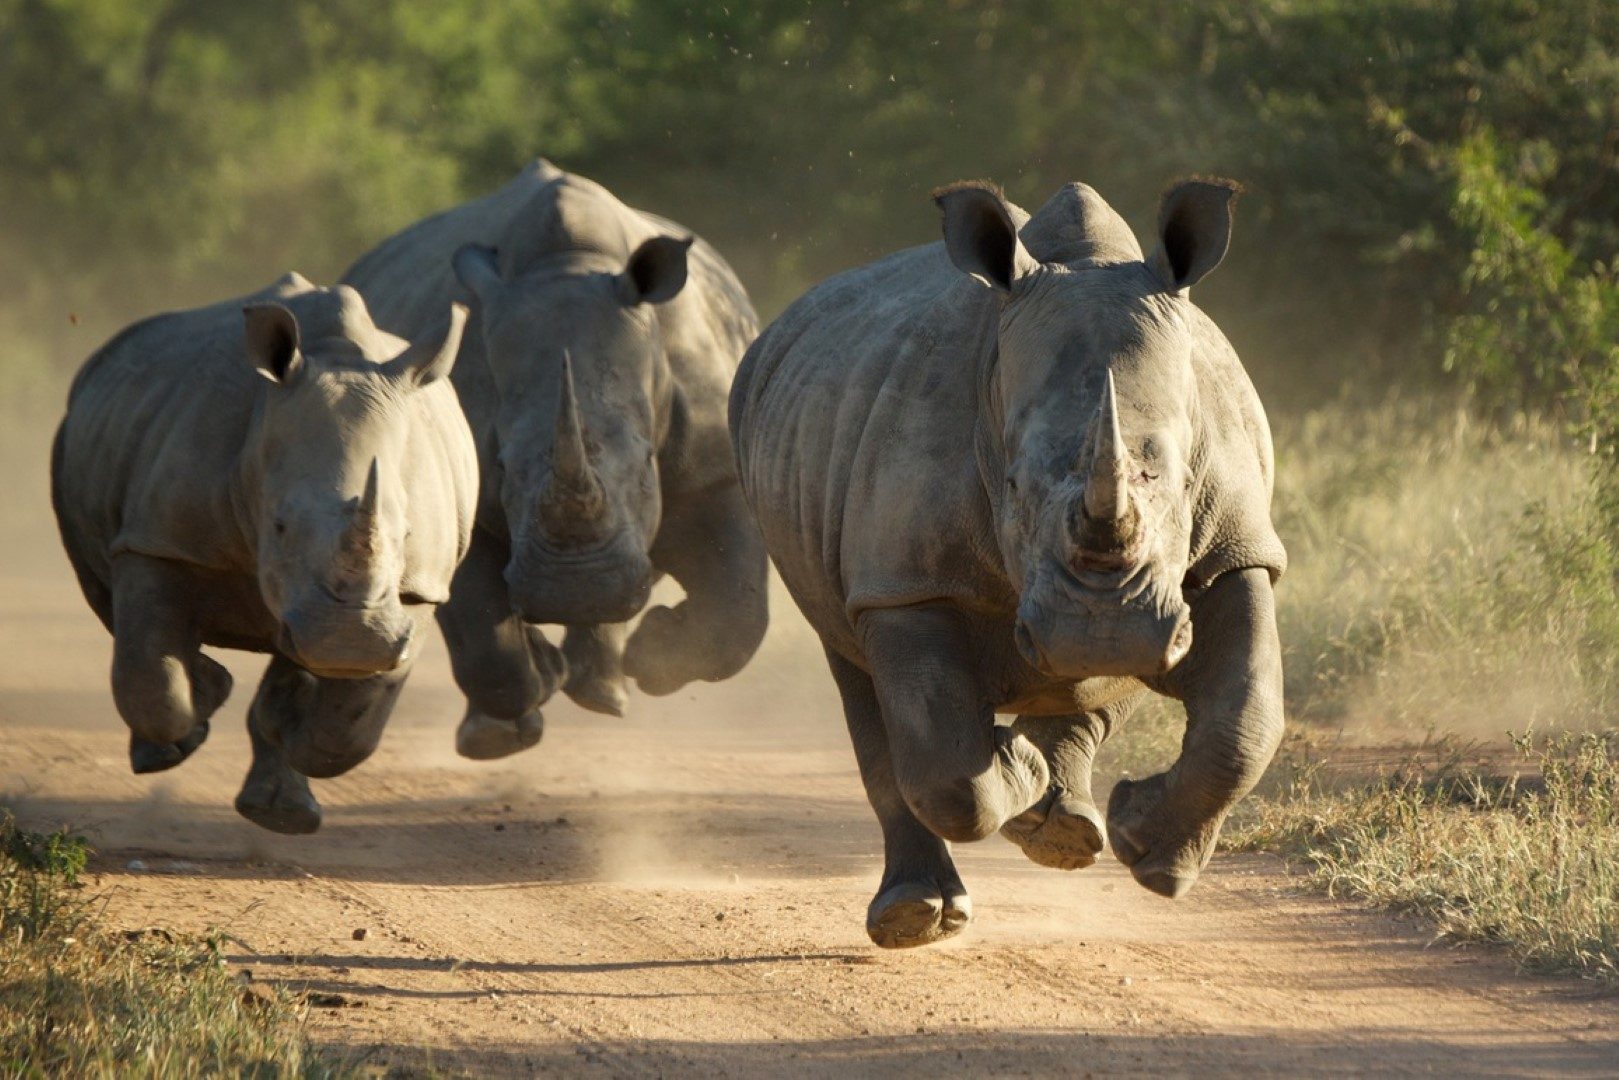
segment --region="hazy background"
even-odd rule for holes
[[[1224,0],[1213,2],[654,2],[650,0],[295,0],[247,5],[206,0],[0,0],[0,416],[8,421],[7,515],[41,511],[44,427],[59,409],[65,376],[116,327],[142,314],[256,289],[291,267],[327,284],[372,243],[424,214],[498,186],[539,153],[703,234],[735,264],[766,319],[821,276],[938,235],[929,189],[958,178],[995,178],[1029,210],[1073,178],[1095,185],[1142,234],[1151,233],[1158,191],[1186,173],[1226,174],[1246,185],[1231,255],[1198,294],[1247,362],[1278,429],[1278,518],[1294,562],[1281,594],[1293,716],[1351,730],[1498,732],[1527,724],[1607,724],[1615,699],[1618,637],[1612,451],[1619,419],[1619,13],[1610,1]]]

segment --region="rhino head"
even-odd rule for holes
[[[375,328],[358,293],[342,285],[330,295],[340,308],[336,317],[305,328],[289,307],[275,302],[254,303],[244,308],[247,359],[270,384],[248,446],[247,520],[256,521],[257,574],[262,597],[278,624],[277,649],[318,676],[360,679],[396,669],[410,659],[420,618],[446,596],[458,546],[453,536],[456,513],[407,515],[406,443],[411,430],[410,397],[449,374],[467,315],[463,307],[454,307],[444,339],[408,344]]]
[[[1048,675],[1071,678],[1105,675],[1157,676],[1174,667],[1189,651],[1193,631],[1182,587],[1189,561],[1199,456],[1197,383],[1192,366],[1194,322],[1186,290],[1219,264],[1228,246],[1235,185],[1222,181],[1186,181],[1167,192],[1160,208],[1158,246],[1146,259],[1121,220],[1088,188],[1067,189],[1075,211],[1066,224],[1072,261],[1042,263],[1025,248],[1013,209],[987,184],[959,185],[937,193],[948,255],[957,267],[1000,292],[995,361],[987,376],[979,455],[1005,567],[1018,596],[1016,643],[1026,662]]]
[[[456,276],[471,295],[499,404],[494,420],[500,505],[510,534],[510,561],[504,574],[516,614],[530,623],[606,623],[627,621],[645,606],[655,577],[649,551],[662,517],[657,438],[659,403],[670,395],[670,375],[654,306],[674,298],[686,283],[689,240],[656,235],[624,257],[593,251],[559,251],[521,267],[492,248],[467,244],[453,257]]]

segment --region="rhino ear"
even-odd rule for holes
[[[630,257],[625,269],[617,278],[617,292],[627,306],[645,303],[660,304],[672,299],[684,288],[688,274],[688,251],[693,241],[690,237],[682,239],[666,236],[658,236],[644,242]]]
[[[459,283],[470,294],[470,298],[483,301],[503,283],[498,268],[496,248],[469,243],[460,247],[452,256],[452,267]]]
[[[281,384],[290,383],[303,370],[304,360],[299,348],[300,336],[297,320],[290,310],[278,303],[261,302],[244,306],[245,342],[248,359],[264,377]]]
[[[441,339],[424,338],[414,342],[399,355],[384,365],[385,371],[392,377],[407,381],[417,386],[425,386],[447,376],[453,368],[460,347],[469,309],[465,305],[456,302],[452,304],[445,334]]]
[[[1190,287],[1209,273],[1221,262],[1229,246],[1234,202],[1241,188],[1235,182],[1221,179],[1184,180],[1169,190],[1161,201],[1159,217],[1160,244],[1147,263],[1169,291],[1177,292]]]
[[[999,189],[987,182],[962,182],[935,191],[933,197],[942,214],[942,227],[947,253],[958,269],[1003,292],[1009,292],[1016,283],[1037,269],[1039,264],[1023,246],[1012,213]]]

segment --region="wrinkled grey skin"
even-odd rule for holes
[[[835,277],[801,297],[749,350],[733,388],[730,417],[745,492],[786,585],[824,642],[869,796],[883,829],[887,868],[867,916],[872,940],[890,948],[923,944],[959,931],[971,917],[968,898],[946,845],[1002,831],[1039,864],[1070,869],[1092,864],[1108,840],[1142,885],[1172,898],[1190,887],[1209,858],[1226,812],[1261,776],[1282,734],[1281,668],[1271,589],[1286,560],[1270,522],[1271,442],[1263,411],[1231,346],[1185,291],[1222,259],[1229,238],[1232,185],[1190,180],[1164,196],[1157,249],[1146,259],[1123,221],[1087,186],[1070,184],[1030,219],[985,185],[959,185],[938,194],[946,239]],[[1089,792],[1092,753],[1148,689],[1184,701],[1189,721],[1180,759],[1166,773],[1115,787],[1105,823]]]
[[[559,686],[585,707],[617,715],[624,709],[626,674],[649,694],[669,694],[691,681],[728,679],[752,657],[766,628],[766,554],[739,492],[725,422],[726,398],[735,367],[758,328],[750,302],[729,268],[710,247],[670,222],[628,208],[600,186],[540,160],[495,193],[415,224],[365,255],[344,277],[366,297],[380,325],[407,337],[432,331],[452,298],[466,298],[473,312],[453,378],[479,446],[482,485],[473,544],[439,618],[468,707],[456,738],[463,756],[492,759],[532,746],[544,729],[539,707]],[[632,635],[624,624],[644,608],[654,581],[666,572],[685,589],[683,603],[649,609]],[[561,651],[546,642],[537,623],[569,627]]]
[[[449,380],[466,314],[460,310],[436,335],[411,344],[376,329],[353,289],[322,290],[293,273],[275,285],[243,299],[147,319],[121,332],[87,361],[74,382],[53,450],[51,491],[63,542],[89,604],[115,637],[112,684],[116,706],[131,731],[130,761],[137,774],[172,768],[200,747],[233,682],[203,645],[272,653],[248,717],[254,760],[235,805],[242,814],[267,829],[298,834],[318,829],[322,814],[306,779],[345,773],[373,752],[410,667],[429,612],[448,598],[453,572],[469,545],[477,488],[476,451]]]

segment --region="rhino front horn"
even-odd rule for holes
[[[377,546],[378,514],[380,499],[380,463],[374,456],[368,470],[364,487],[355,507],[352,518],[348,526],[344,547],[346,551],[356,556],[373,554]]]
[[[589,457],[578,407],[569,353],[564,352],[550,474],[543,493],[540,508],[543,521],[548,531],[558,535],[579,534],[592,531],[605,508],[605,493]]]
[[[1084,491],[1084,504],[1086,515],[1095,521],[1114,521],[1124,516],[1129,504],[1128,459],[1118,421],[1113,375],[1110,370],[1106,375],[1106,384],[1093,424],[1093,455]]]

